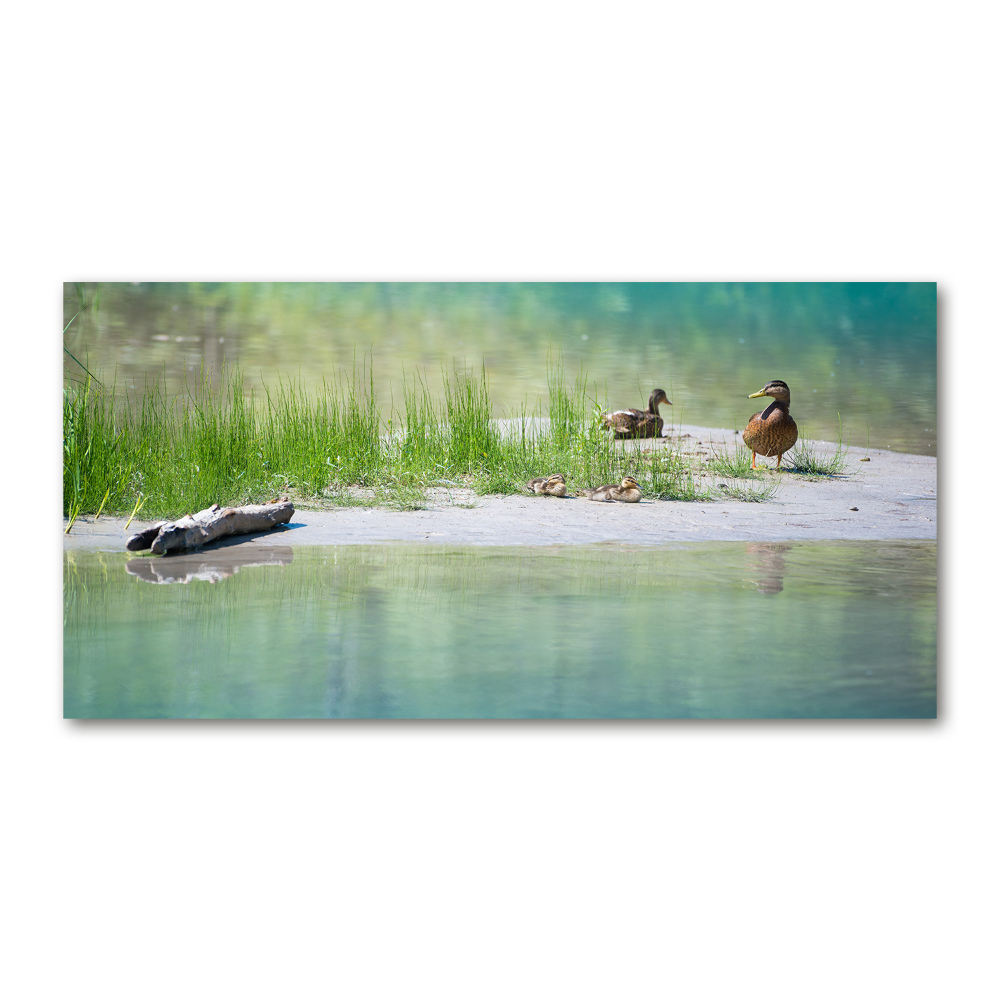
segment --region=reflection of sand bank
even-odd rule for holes
[[[160,584],[188,583],[198,580],[214,583],[231,576],[245,568],[272,565],[288,565],[293,561],[292,547],[284,546],[244,552],[232,549],[225,549],[208,554],[202,553],[167,557],[131,559],[125,566],[127,572],[149,583]]]
[[[785,572],[785,564],[784,555],[792,549],[793,545],[785,543],[749,543],[746,548],[746,563],[743,580],[744,586],[753,586],[762,594],[777,594],[783,590],[783,580]]]

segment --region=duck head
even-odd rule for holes
[[[771,380],[759,391],[748,396],[747,398],[754,398],[766,396],[772,397],[779,402],[784,403],[786,406],[790,404],[790,391],[788,386],[784,381],[778,380]]]
[[[660,404],[672,405],[663,389],[659,388],[654,390],[649,399],[648,410],[652,413],[656,413]]]

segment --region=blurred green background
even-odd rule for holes
[[[173,391],[205,369],[218,376],[226,364],[243,368],[246,389],[292,375],[311,387],[365,362],[371,363],[379,404],[385,413],[401,403],[403,377],[420,371],[436,389],[442,367],[486,365],[497,416],[545,397],[547,364],[560,356],[570,377],[583,368],[595,385],[597,398],[614,406],[644,406],[653,387],[664,387],[675,406],[663,410],[677,423],[738,429],[759,406],[745,397],[774,377],[789,383],[793,413],[805,437],[835,441],[841,416],[845,442],[936,455],[936,284],[923,283],[68,283],[64,287],[65,347],[98,377],[140,392],[146,378],[162,373]],[[65,377],[71,381],[84,373],[65,355]]]

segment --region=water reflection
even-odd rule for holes
[[[653,385],[663,386],[673,403],[669,418],[689,424],[741,429],[752,411],[746,404],[747,388],[777,377],[791,385],[794,413],[804,437],[836,439],[838,413],[853,443],[926,454],[936,452],[936,286],[932,283],[556,283],[329,283],[102,284],[82,286],[67,282],[64,298],[65,322],[79,312],[64,338],[68,349],[94,372],[118,373],[119,384],[141,391],[145,378],[164,372],[171,390],[206,367],[218,372],[226,362],[243,366],[247,389],[285,373],[315,388],[370,354],[382,410],[401,402],[402,373],[420,369],[436,390],[442,365],[487,363],[497,415],[546,396],[546,359],[549,349],[562,352],[571,377],[582,366],[615,406],[643,406]]]
[[[261,550],[241,551],[230,548],[216,552],[130,559],[125,565],[125,572],[149,583],[160,584],[187,584],[197,581],[215,583],[234,575],[243,569],[267,566],[282,566],[290,564],[293,558],[293,548],[285,546]]]
[[[748,543],[746,549],[747,554],[744,583],[756,588],[762,594],[778,594],[784,590],[785,554],[792,550],[791,543]]]
[[[145,586],[158,573],[171,574],[181,558],[131,561],[109,553],[67,552],[65,568],[65,713],[71,717],[346,718],[634,718],[933,717],[936,711],[936,546],[932,543],[826,543],[765,545],[709,543],[650,547],[615,545],[531,548],[436,547],[403,545],[296,548],[294,561],[279,549],[275,565],[227,576],[208,571],[215,586],[200,586],[202,569],[191,563],[191,587]]]

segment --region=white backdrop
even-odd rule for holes
[[[2,825],[7,956],[0,969],[9,996],[140,997],[681,997],[852,998],[976,996],[995,974],[996,818],[995,542],[993,446],[997,361],[996,13],[985,5],[729,3],[693,5],[516,2],[486,7],[436,3],[311,4],[26,5],[6,16],[5,294],[4,493],[8,508],[4,616]],[[398,723],[77,723],[61,720],[60,383],[61,282],[69,280],[414,280],[935,280],[940,282],[940,721],[929,723],[402,724]]]

